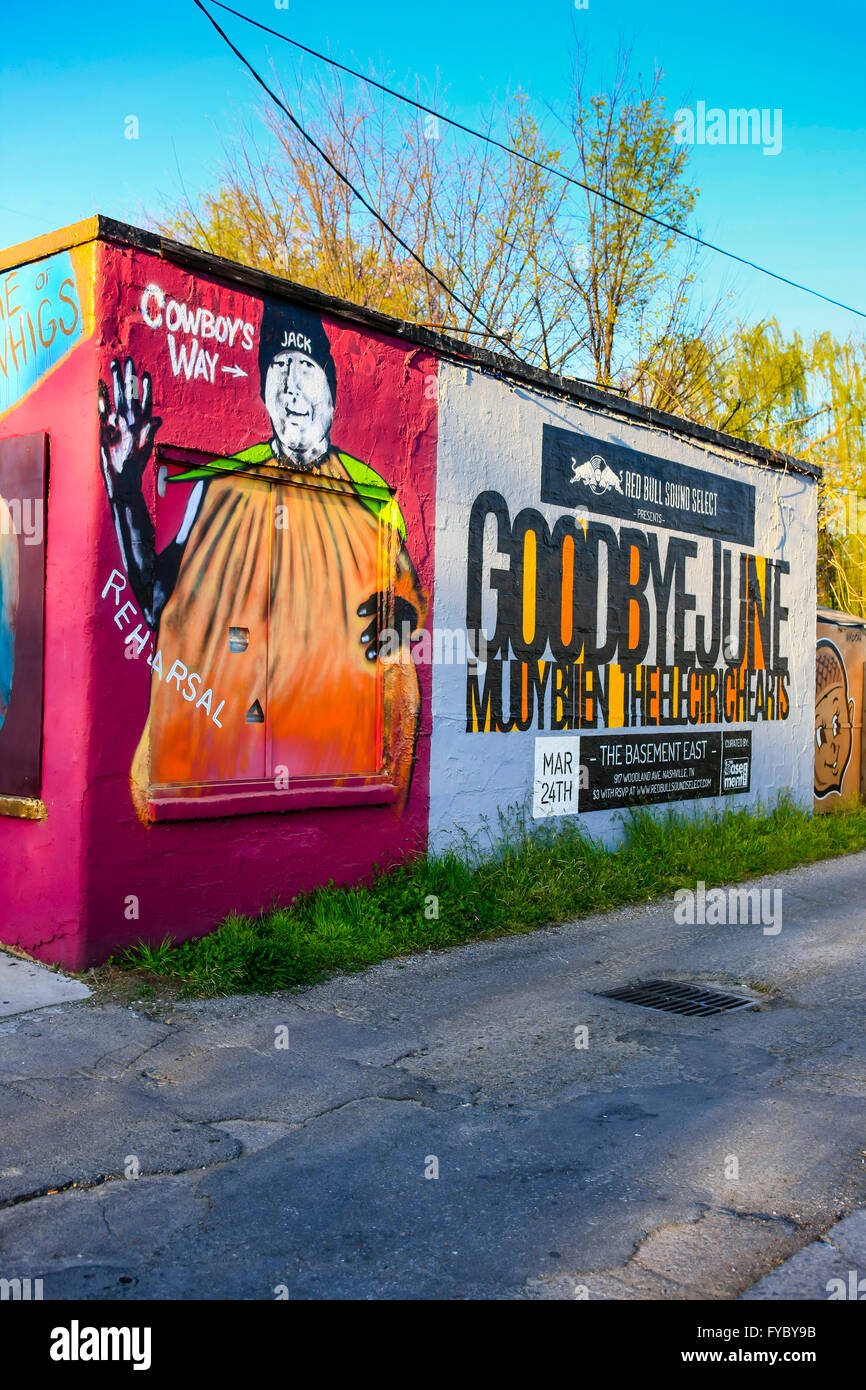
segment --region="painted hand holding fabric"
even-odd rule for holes
[[[371,621],[364,629],[359,639],[366,648],[365,656],[369,661],[377,660],[385,628],[381,620],[385,611],[386,594],[378,592],[373,594],[358,607],[357,612],[359,617],[371,617]],[[394,626],[401,646],[404,640],[404,632],[407,637],[416,631],[418,623],[418,610],[409,601],[398,595],[394,601]]]

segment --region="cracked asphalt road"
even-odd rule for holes
[[[670,902],[608,914],[526,935],[393,962],[292,995],[175,1003],[152,1013],[89,1000],[0,1021],[0,1276],[43,1278],[45,1299],[270,1298],[283,1285],[291,1298],[575,1298],[735,1298],[866,1200],[865,853],[760,881],[783,892],[783,930],[766,937],[759,926],[678,926]],[[760,1009],[705,1019],[678,1017],[599,997],[597,991],[658,976],[739,986],[760,995]],[[575,1026],[589,1027],[589,1047],[575,1048]],[[289,1047],[275,1046],[287,1025]]]

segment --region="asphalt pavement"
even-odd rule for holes
[[[672,901],[623,910],[528,934],[388,963],[292,994],[122,1006],[95,995],[0,1017],[0,1278],[42,1278],[45,1299],[237,1298],[250,1299],[640,1299],[827,1298],[830,1279],[866,1273],[866,1249],[856,1218],[842,1242],[831,1233],[866,1202],[866,853],[764,879],[756,886],[781,891],[781,931],[756,925],[680,925]],[[717,985],[758,1001],[758,1008],[705,1017],[680,1016],[603,997],[601,991],[657,978]],[[792,1256],[801,1262],[787,1294],[778,1281]]]

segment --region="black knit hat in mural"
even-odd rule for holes
[[[260,389],[263,397],[268,368],[276,355],[286,351],[298,351],[315,361],[325,373],[334,402],[336,397],[336,370],[329,342],[320,317],[306,308],[276,300],[265,300],[259,342]]]

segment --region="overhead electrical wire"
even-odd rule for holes
[[[662,229],[798,290],[865,319],[866,312],[836,299],[713,243],[696,234],[627,203],[555,167],[524,153],[486,133],[479,131],[360,72],[264,24],[218,0],[210,0],[211,4],[315,58],[473,137],[498,148],[509,155],[530,164],[575,186],[631,214],[651,222]],[[199,0],[195,1],[230,45],[234,47]],[[260,82],[258,76],[238,51],[234,49]]]
[[[305,140],[325,161],[334,173],[363,205],[379,222],[388,233],[427,274],[493,339],[503,347],[518,362],[525,366],[530,366],[514,350],[507,340],[494,331],[452,288],[448,286],[398,234],[334,162],[327,153],[305,129],[281,99],[269,86],[253,66],[234,44],[200,0],[193,1],[206,16],[216,30],[257,82],[283,112]]]

